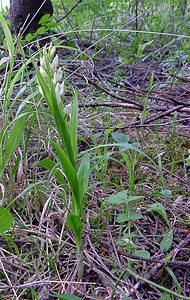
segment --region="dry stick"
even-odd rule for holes
[[[0,290],[15,289],[23,289],[35,287],[50,285],[50,282],[34,282],[32,283],[28,283],[20,285],[10,285],[0,286]]]
[[[137,110],[143,111],[141,110],[144,110],[136,105],[126,103],[112,102],[90,102],[88,103],[81,103],[80,102],[79,107],[83,108],[82,107],[88,108],[89,107],[106,107],[127,108]],[[160,111],[165,112],[169,110],[167,109],[172,109],[172,107],[167,107],[155,105],[151,105],[147,107],[147,110],[156,111]],[[181,109],[180,108],[180,112],[185,112],[190,113],[190,108],[185,108],[185,107]]]
[[[67,12],[66,13],[66,14],[58,19],[56,23],[58,23],[62,21],[64,19],[68,17],[79,4],[82,3],[83,0],[78,0],[78,2]],[[64,7],[63,2],[62,0],[61,1],[63,7]]]
[[[120,104],[118,103],[112,104],[108,102],[106,102],[102,104],[97,103],[93,103],[81,105],[79,106],[86,106],[84,107],[92,106],[90,107],[101,106],[105,106],[120,107],[124,107],[141,110],[142,111],[144,107],[143,104],[136,103],[135,101],[118,96],[115,94],[110,92],[106,89],[100,86],[96,83],[88,78],[85,77],[79,73],[74,71],[75,76],[76,75],[81,78],[86,80],[92,85],[103,92],[104,92],[109,95],[113,98],[117,99],[125,103],[125,105]],[[190,103],[185,103],[180,100],[170,99],[159,98],[158,100],[165,101],[170,100],[168,101],[173,102],[181,105],[177,106],[173,111],[173,107],[168,110],[168,106],[165,110],[164,107],[158,106],[151,106],[146,109],[148,109],[160,111],[164,111],[167,115],[174,111],[188,112],[189,114],[190,110],[189,107],[185,107],[190,105]],[[73,71],[72,71],[68,69],[64,71],[73,74]],[[150,96],[151,98],[155,98],[154,96]],[[148,121],[147,125],[150,122]],[[162,117],[157,117],[159,118],[163,117],[161,116]],[[136,125],[136,122],[135,124],[132,125]],[[153,120],[149,121],[152,122],[152,121]]]
[[[146,125],[150,123],[155,121],[156,120],[161,119],[161,118],[169,115],[173,112],[178,111],[183,108],[185,107],[183,105],[179,105],[179,106],[172,108],[166,111],[159,114],[154,115],[149,117],[146,119],[141,123],[141,121],[138,121],[131,124],[126,124],[125,126],[129,127],[130,126]]]
[[[73,31],[73,27],[71,22],[69,16],[72,12],[78,5],[78,4],[82,2],[82,0],[79,0],[69,12],[68,13],[63,2],[63,0],[61,0],[61,2],[63,9],[65,13],[65,16],[60,19],[63,20],[65,18],[67,18],[68,23]],[[77,39],[80,40],[79,34],[76,32],[74,33]]]
[[[177,293],[156,283],[144,278],[141,276],[137,274],[129,269],[126,269],[125,271],[136,278],[136,279],[140,279],[141,280],[145,283],[151,285],[156,288],[162,290],[162,291],[177,297],[177,299],[181,299],[190,300],[190,297],[184,296]]]
[[[98,89],[104,92],[112,97],[122,101],[123,102],[132,104],[142,109],[145,107],[141,104],[137,103],[134,101],[124,98],[118,96],[110,92],[106,89],[103,88],[97,84],[93,81],[88,78],[88,79],[79,73],[74,71],[72,71],[68,69],[64,70],[72,75],[73,74],[74,74],[83,79],[87,80],[90,84],[94,86]]]
[[[176,100],[175,98],[171,98],[171,96],[164,93],[165,92],[159,91],[154,91],[152,90],[149,97],[150,99],[154,99],[160,101],[166,102],[173,103],[181,105],[183,105],[188,108],[189,106],[190,108],[190,102],[188,102],[186,101],[190,101],[190,99],[185,99],[185,103],[182,99]],[[136,93],[142,96],[146,96],[147,92],[145,89],[138,89],[134,86],[127,84],[127,86],[125,82],[124,83],[127,91],[131,92]],[[164,98],[157,95],[160,93],[163,97],[164,95]],[[114,82],[110,80],[108,80],[111,82]],[[117,85],[120,85],[118,82]],[[116,84],[115,81],[114,84]],[[174,97],[176,97],[175,94]],[[190,82],[190,79],[189,80]]]
[[[143,280],[135,284],[133,288],[130,290],[128,295],[130,296],[131,295],[136,291],[140,289],[144,284],[145,283],[156,275],[158,275],[158,272],[170,262],[166,260],[169,258],[172,259],[177,253],[177,252],[190,242],[190,234],[188,234],[173,250],[169,253],[167,257],[162,260],[162,261],[157,263],[154,267],[154,268],[150,270],[150,272],[145,275],[143,279],[141,276],[141,278],[139,277],[140,280]],[[184,297],[183,299],[188,299]],[[148,284],[153,284],[151,283],[150,283]],[[160,287],[158,286],[157,286],[158,288]],[[127,271],[128,273],[128,270]]]

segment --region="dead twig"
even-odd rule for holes
[[[167,259],[170,258],[170,262],[172,258],[176,256],[177,252],[190,242],[190,234],[188,234],[170,253],[164,258],[163,257],[162,261],[157,263],[144,277],[144,281],[141,280],[135,284],[129,292],[129,296],[131,295],[138,290],[143,287],[144,284],[148,282],[146,281],[149,280],[153,278],[157,275],[157,279],[160,270],[165,267],[169,264],[169,260],[167,263]]]

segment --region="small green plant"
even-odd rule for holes
[[[51,139],[51,143],[56,152],[64,173],[72,192],[72,206],[68,213],[67,222],[68,227],[72,230],[75,237],[75,239],[77,250],[76,254],[78,259],[80,257],[82,240],[82,234],[84,225],[82,219],[84,214],[83,209],[85,195],[88,189],[90,166],[90,158],[89,154],[83,155],[79,165],[78,161],[77,134],[78,118],[78,99],[76,91],[74,94],[73,103],[64,107],[61,97],[64,95],[64,82],[61,83],[62,79],[62,72],[61,68],[58,68],[58,56],[54,56],[56,49],[51,45],[48,49],[45,47],[40,59],[40,67],[36,69],[37,78],[40,92],[47,102],[50,112],[55,122],[59,138],[59,142]],[[55,162],[49,159],[42,162],[50,171],[55,167]],[[60,180],[60,173],[57,174]]]

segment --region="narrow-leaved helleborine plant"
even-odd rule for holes
[[[63,76],[61,68],[58,67],[59,60],[57,55],[55,56],[56,49],[52,45],[43,49],[42,56],[40,59],[40,67],[36,67],[37,80],[40,92],[47,103],[51,114],[55,121],[60,140],[60,144],[51,139],[51,146],[55,149],[64,173],[70,187],[72,195],[72,206],[68,213],[67,222],[68,227],[73,231],[77,249],[77,257],[79,257],[81,248],[82,241],[83,223],[81,219],[83,214],[84,199],[87,191],[89,182],[90,162],[89,154],[84,154],[79,164],[77,164],[78,160],[77,135],[78,119],[78,99],[77,92],[74,92],[73,103],[66,106],[63,104],[64,88]],[[56,163],[49,159],[47,159],[41,164],[46,166],[50,171],[55,167]],[[60,174],[54,173],[55,176]]]

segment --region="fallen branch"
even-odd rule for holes
[[[157,263],[154,267],[154,268],[149,271],[144,277],[142,277],[138,275],[138,278],[137,276],[135,277],[141,280],[135,284],[131,289],[128,294],[128,296],[132,295],[134,293],[141,288],[142,288],[142,286],[157,275],[158,276],[160,270],[165,267],[169,264],[169,260],[167,263],[168,258],[170,258],[170,262],[172,258],[176,256],[177,252],[189,243],[190,243],[190,234],[188,234],[164,259],[162,259],[162,261]],[[190,298],[184,297],[180,297],[183,299],[190,299]],[[127,273],[130,270],[126,270]],[[158,288],[161,286],[157,285]],[[153,284],[149,282],[149,284]],[[154,286],[156,285],[154,282]]]

